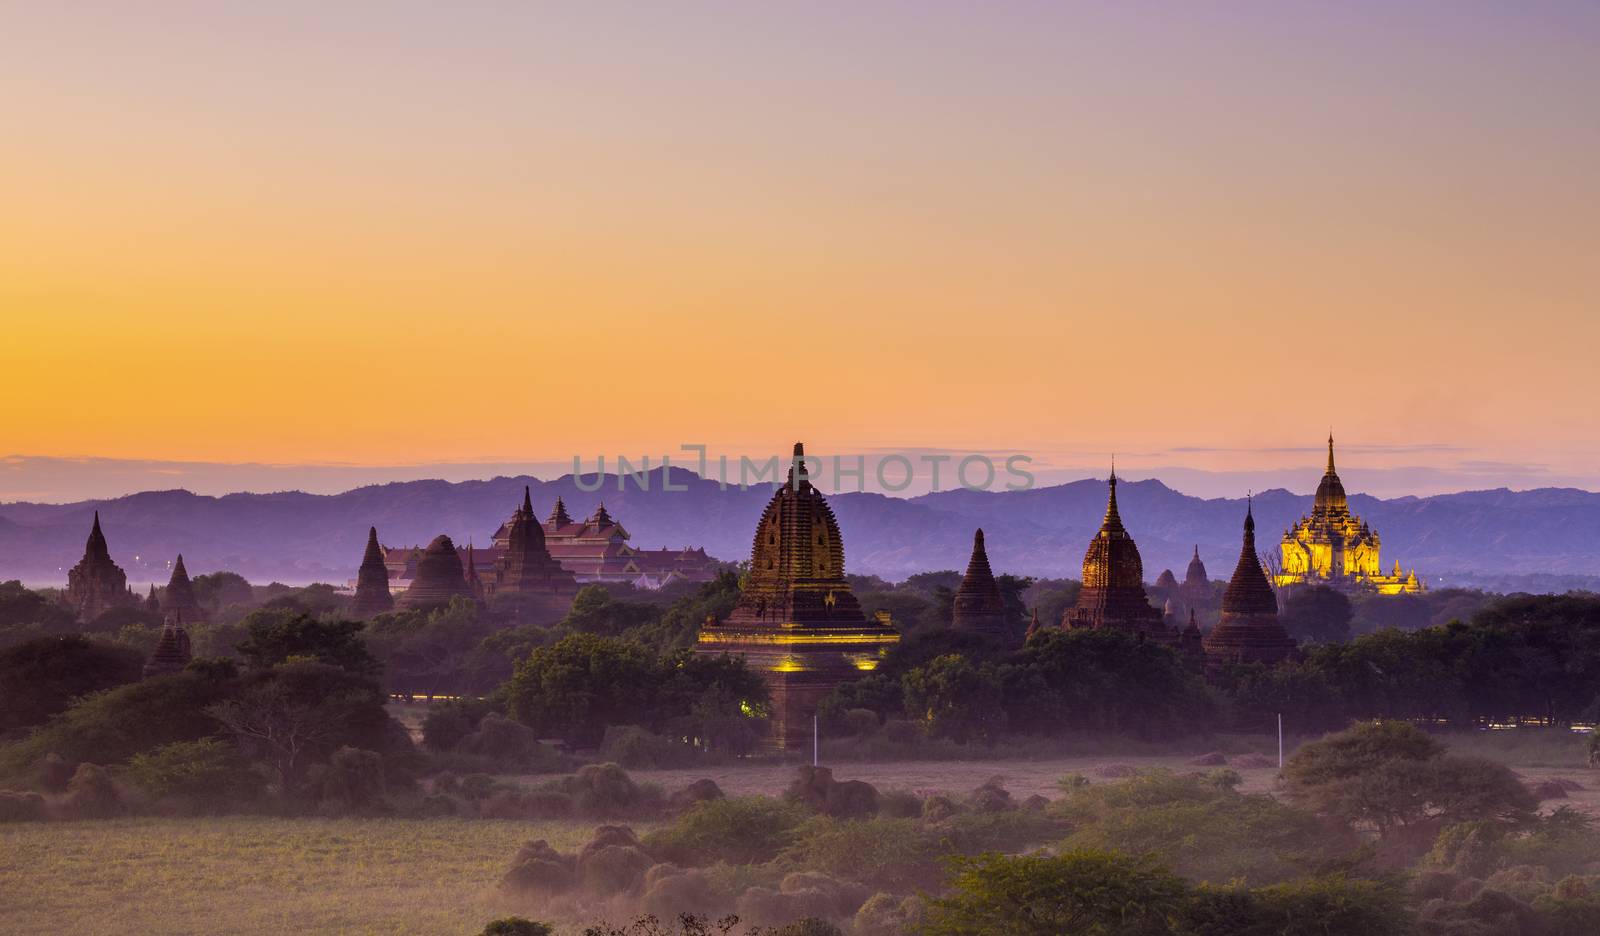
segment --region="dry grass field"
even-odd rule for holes
[[[495,885],[519,844],[542,837],[561,850],[573,850],[588,839],[591,824],[449,819],[287,819],[224,817],[220,818],[141,818],[94,822],[0,824],[0,934],[127,934],[412,934],[473,936],[490,919],[514,913],[538,917],[541,911],[500,895]],[[1210,769],[1188,765],[1189,757],[1097,756],[1019,761],[851,763],[836,767],[838,779],[863,779],[882,789],[965,792],[998,775],[1015,796],[1056,795],[1057,778],[1077,772],[1098,783],[1128,768]],[[1462,743],[1462,752],[1492,756],[1509,763],[1531,783],[1558,777],[1579,781],[1586,788],[1545,806],[1570,805],[1600,816],[1600,773],[1581,766],[1581,748],[1564,743],[1547,745],[1501,736]],[[709,775],[730,794],[781,792],[793,775],[792,765],[733,766],[680,771],[635,771],[633,777],[671,789]],[[1276,768],[1235,765],[1248,792],[1272,790]]]
[[[19,823],[0,826],[0,934],[285,934],[476,934],[488,920],[517,911],[494,887],[512,855],[523,841],[544,837],[561,850],[575,849],[589,837],[587,824],[445,819],[411,820],[339,820],[222,817],[216,818],[148,818],[58,823]]]

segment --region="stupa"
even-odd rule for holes
[[[166,612],[177,616],[179,620],[193,623],[203,621],[203,614],[195,594],[181,554],[176,559],[164,594],[166,599],[162,602],[162,609]]]
[[[1241,552],[1236,568],[1224,594],[1220,621],[1204,638],[1208,666],[1213,668],[1229,662],[1275,664],[1293,656],[1296,645],[1279,620],[1276,596],[1265,574],[1256,551],[1253,511],[1247,506]]]
[[[375,528],[370,526],[368,540],[358,575],[356,589],[350,612],[357,619],[366,619],[393,609],[394,601],[389,585],[388,569],[385,565],[383,550],[379,543]]]
[[[182,618],[177,614],[168,614],[156,646],[143,668],[143,678],[183,671],[193,657],[190,638],[182,624]]]
[[[697,652],[739,655],[766,680],[771,702],[770,745],[781,749],[801,747],[810,743],[816,703],[835,687],[877,667],[886,650],[900,639],[883,612],[871,621],[864,614],[844,575],[844,552],[837,522],[823,495],[811,484],[803,460],[803,446],[797,442],[787,481],[773,494],[756,527],[748,577],[734,610],[722,622],[706,621],[700,632]]]
[[[440,534],[431,541],[417,561],[417,575],[399,602],[406,608],[419,609],[437,608],[447,604],[456,596],[470,597],[462,562],[449,535]]]
[[[511,518],[506,534],[506,548],[495,561],[490,592],[497,603],[514,603],[523,611],[541,611],[548,616],[559,617],[566,613],[578,589],[575,576],[554,559],[546,546],[544,532],[532,509],[530,489],[525,486],[523,502]],[[558,518],[566,513],[559,500],[555,514]]]
[[[1166,642],[1176,642],[1178,634],[1175,628],[1164,623],[1161,612],[1150,604],[1143,582],[1142,560],[1134,541],[1123,525],[1118,509],[1116,494],[1117,479],[1113,470],[1109,479],[1108,507],[1100,529],[1088,547],[1082,566],[1082,584],[1076,604],[1064,613],[1061,624],[1066,629],[1119,629]]]
[[[1205,566],[1198,553],[1198,546],[1196,545],[1190,562],[1187,567],[1184,579],[1179,591],[1180,598],[1190,607],[1203,606],[1209,604],[1212,599],[1211,585]]]
[[[106,539],[102,531],[97,511],[95,511],[93,525],[87,540],[84,556],[68,573],[68,582],[65,599],[75,612],[79,623],[88,624],[108,609],[133,604],[137,599],[127,588],[126,573],[111,560]]]
[[[954,597],[952,605],[952,626],[957,629],[968,630],[999,636],[1005,634],[1006,624],[1005,603],[986,555],[983,529],[975,530],[973,548],[965,575]]]

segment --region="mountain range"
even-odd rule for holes
[[[648,476],[648,490],[607,475],[601,490],[585,492],[571,474],[548,482],[525,476],[461,482],[411,481],[361,487],[331,496],[297,492],[203,496],[180,490],[146,492],[113,499],[66,504],[0,503],[0,580],[19,578],[33,585],[60,585],[80,555],[96,509],[115,558],[134,583],[165,582],[170,561],[181,552],[192,575],[228,568],[258,582],[344,581],[355,575],[369,526],[376,526],[386,546],[415,546],[444,531],[460,542],[485,543],[530,486],[536,510],[544,517],[560,495],[574,517],[586,516],[601,500],[641,548],[703,546],[717,559],[748,559],[754,525],[772,489],[728,487],[674,467],[667,491],[660,468]],[[1385,571],[1397,560],[1432,585],[1469,584],[1505,588],[1593,587],[1600,579],[1600,494],[1566,487],[1519,491],[1503,489],[1388,499],[1352,494],[1349,506],[1380,533]],[[842,529],[849,571],[898,580],[916,572],[965,568],[974,528],[983,527],[995,571],[1046,577],[1077,577],[1086,545],[1105,514],[1106,483],[1087,480],[1023,491],[942,491],[908,499],[856,492],[829,496]],[[1124,522],[1139,544],[1148,580],[1169,567],[1180,577],[1196,547],[1213,577],[1227,577],[1238,558],[1244,499],[1193,498],[1154,480],[1119,482],[1118,501]],[[1311,508],[1312,497],[1276,488],[1254,495],[1253,506],[1263,550],[1274,548],[1277,536]]]

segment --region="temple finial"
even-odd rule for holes
[[[1327,474],[1335,474],[1334,451],[1334,441],[1331,429],[1328,439],[1328,451]]]
[[[522,510],[531,516],[532,513],[530,487],[525,484],[524,491],[524,499],[522,507]]]

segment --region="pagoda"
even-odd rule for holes
[[[417,571],[414,580],[399,602],[409,609],[429,609],[445,606],[456,596],[471,597],[460,556],[449,536],[442,534],[433,539],[417,561]]]
[[[986,555],[983,529],[975,530],[972,554],[964,577],[954,597],[952,605],[952,626],[959,630],[968,630],[996,636],[1004,635],[1006,628],[1006,610],[1004,601]]]
[[[1205,566],[1198,553],[1198,546],[1195,545],[1192,559],[1187,567],[1185,577],[1179,589],[1179,595],[1184,602],[1191,607],[1206,605],[1211,601],[1211,586]]]
[[[1208,667],[1215,668],[1226,662],[1276,664],[1294,655],[1296,644],[1279,621],[1276,595],[1265,574],[1256,551],[1253,511],[1247,506],[1242,546],[1237,566],[1223,596],[1220,621],[1205,637],[1203,642]]]
[[[1403,575],[1397,562],[1391,575],[1385,575],[1381,567],[1379,535],[1349,509],[1347,494],[1335,469],[1333,436],[1329,434],[1326,470],[1315,493],[1312,512],[1284,533],[1280,547],[1281,570],[1276,577],[1276,585],[1289,586],[1306,583],[1321,584],[1355,590],[1371,590],[1388,595],[1418,592],[1422,590],[1414,571]]]
[[[181,616],[174,614],[168,614],[157,643],[143,669],[143,678],[179,672],[185,669],[192,658],[191,639],[183,627]]]
[[[87,540],[84,556],[68,573],[68,584],[64,599],[75,611],[79,623],[87,624],[109,609],[132,604],[138,599],[128,590],[125,572],[112,561],[106,540],[102,531],[97,511],[95,511],[93,525]]]
[[[1165,642],[1177,642],[1178,630],[1164,622],[1161,611],[1150,604],[1143,582],[1142,560],[1134,541],[1123,525],[1118,509],[1116,495],[1117,479],[1113,470],[1109,479],[1108,507],[1100,529],[1089,546],[1082,564],[1082,584],[1076,604],[1063,614],[1061,626],[1066,629],[1112,629],[1123,630]]]
[[[192,584],[185,567],[183,558],[180,553],[176,558],[169,582],[164,593],[165,599],[161,606],[163,610],[178,617],[178,619],[193,622],[203,621],[203,614],[194,592]]]
[[[506,531],[505,547],[494,563],[490,593],[497,602],[511,602],[524,609],[542,610],[555,618],[566,614],[578,589],[575,577],[557,562],[546,547],[544,531],[532,508],[530,489],[525,486],[523,503],[513,514]],[[557,502],[556,516],[565,515],[564,506]]]
[[[757,524],[748,576],[736,606],[723,622],[707,621],[700,631],[697,649],[700,653],[740,655],[767,683],[771,702],[770,745],[779,749],[799,748],[810,742],[816,704],[837,686],[876,668],[885,652],[900,639],[883,612],[870,621],[864,614],[844,575],[844,552],[837,521],[822,494],[811,484],[798,442],[787,480],[773,495]]]
[[[357,619],[366,619],[393,609],[394,601],[389,586],[388,571],[384,561],[384,554],[377,537],[375,527],[369,527],[369,535],[362,562],[358,574],[356,589],[350,612]]]

